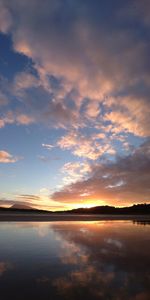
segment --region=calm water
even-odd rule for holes
[[[47,223],[41,222],[30,223],[28,222],[18,223],[8,222],[0,223],[0,299],[3,300],[31,300],[84,299],[91,299],[138,300],[150,300],[150,225],[133,223],[132,221],[100,221],[98,222],[51,222]]]

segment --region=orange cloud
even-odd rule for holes
[[[19,157],[15,157],[8,152],[3,150],[1,150],[0,153],[0,163],[13,163],[17,162],[20,158]]]
[[[116,162],[107,161],[103,163],[98,163],[92,166],[87,178],[68,185],[51,195],[52,199],[60,202],[73,204],[76,203],[80,204],[80,206],[88,204],[97,205],[102,203],[106,203],[112,205],[120,206],[124,206],[129,205],[133,203],[144,202],[150,202],[149,191],[150,171],[150,146],[149,142],[145,142],[139,149],[134,150],[132,154],[128,156],[123,158],[119,158]]]

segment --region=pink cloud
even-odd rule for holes
[[[105,119],[111,121],[115,128],[114,128],[116,133],[122,131],[124,131],[132,133],[138,136],[145,137],[150,136],[150,117],[149,119],[150,111],[150,105],[149,101],[132,97],[128,96],[129,97],[124,97],[116,99],[111,100],[112,106],[111,104],[112,111],[107,113],[105,116]]]
[[[100,20],[94,21],[94,17],[91,13],[91,4],[83,5],[82,9],[86,13],[81,16],[79,11],[74,7],[72,3],[66,5],[66,10],[76,15],[76,20],[73,18],[66,19],[64,23],[70,22],[67,26],[60,26],[59,22],[55,22],[55,15],[62,16],[61,5],[59,1],[47,3],[44,7],[41,2],[38,6],[35,3],[28,0],[20,2],[16,0],[10,1],[2,1],[0,14],[3,25],[0,30],[7,32],[9,28],[12,37],[14,50],[27,56],[33,60],[35,68],[38,74],[37,78],[28,72],[22,72],[15,77],[14,84],[14,93],[24,99],[24,102],[30,102],[31,116],[37,123],[41,122],[56,128],[61,127],[67,129],[68,126],[76,128],[88,126],[89,122],[93,121],[92,127],[100,125],[104,121],[103,114],[100,115],[100,104],[104,104],[113,110],[107,113],[107,120],[111,120],[115,131],[123,130],[137,135],[141,137],[149,135],[149,131],[148,112],[143,108],[145,104],[145,92],[149,85],[149,45],[146,39],[142,40],[138,38],[136,30],[129,30],[124,27],[118,27],[109,34],[108,27],[103,25],[102,31]],[[143,86],[143,94],[138,102],[139,108],[136,108],[136,117],[134,109],[130,105],[136,106],[135,101],[136,96],[130,98],[131,105],[128,104],[128,109],[124,104],[118,109],[118,100],[115,96],[116,107],[111,105],[109,98],[113,94],[117,95],[132,90],[134,95],[136,89],[141,85]],[[149,15],[149,2],[145,0],[143,1],[137,1],[137,7],[136,14],[132,14],[133,21],[143,22],[148,25]],[[32,87],[37,88],[39,94],[41,89],[47,92],[49,96],[49,105],[45,104],[44,100],[40,98],[42,108],[40,114],[33,99],[28,99],[29,95],[24,93]],[[54,90],[48,81],[51,75],[61,79],[63,83],[60,88]],[[65,98],[70,97],[72,91],[76,91],[73,101],[75,105],[73,109],[66,105]],[[120,5],[117,11],[112,11],[112,15],[113,23],[119,22],[118,13],[120,14]],[[131,6],[127,3],[124,7],[126,18],[130,18]],[[85,97],[88,97],[89,102],[85,109],[84,114],[81,110]],[[0,121],[0,125],[4,127],[4,121]],[[125,107],[128,111],[121,113]],[[39,31],[35,30],[38,25]],[[53,99],[50,98],[53,93]],[[141,112],[139,116],[139,109]]]
[[[71,150],[72,152],[75,156],[87,158],[91,160],[96,160],[105,153],[107,153],[110,151],[112,152],[113,149],[108,140],[102,143],[102,139],[104,136],[102,133],[98,134],[93,134],[89,136],[86,136],[81,134],[77,132],[71,132],[66,135],[61,137],[58,141],[57,144],[61,149],[66,150]]]
[[[3,150],[1,150],[0,153],[0,163],[14,163],[16,162],[21,158],[17,157],[16,157],[12,155],[8,152]]]
[[[18,124],[25,125],[29,125],[35,122],[34,118],[30,116],[23,114],[21,114],[16,117],[16,121]]]
[[[17,74],[14,80],[14,88],[16,92],[21,93],[21,91],[34,87],[37,87],[40,83],[40,81],[34,76],[30,73],[28,72],[21,72]]]

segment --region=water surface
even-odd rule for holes
[[[7,300],[13,299],[18,300],[34,299],[38,300],[77,299],[85,299],[90,300],[94,299],[135,300],[150,300],[150,227],[147,223],[127,221],[122,221],[64,222],[4,222],[0,223],[0,300]]]

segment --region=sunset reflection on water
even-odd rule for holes
[[[5,222],[0,224],[0,288],[2,300],[13,299],[17,300],[32,299],[84,299],[103,299],[126,300],[124,299],[146,300],[150,300],[150,274],[149,270],[150,262],[150,226],[146,223],[134,223],[131,221],[105,221],[83,222],[36,222],[35,223],[23,222],[9,223]]]

